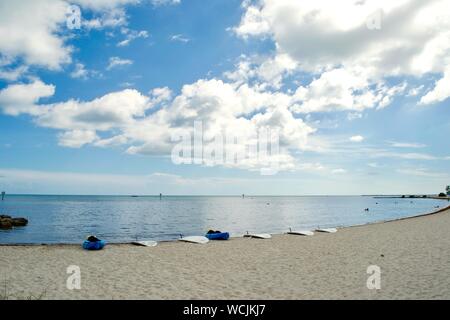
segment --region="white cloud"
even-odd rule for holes
[[[402,142],[392,141],[388,141],[388,142],[392,147],[401,148],[422,148],[426,147],[426,145],[421,143]]]
[[[107,70],[111,70],[112,69],[120,66],[124,66],[133,64],[133,61],[129,59],[122,59],[118,57],[110,57],[109,59],[109,63],[107,67]]]
[[[358,65],[370,69],[374,72],[385,75],[410,74],[420,75],[426,72],[440,72],[445,64],[441,64],[450,50],[448,43],[450,14],[445,0],[424,2],[416,0],[393,1],[359,1],[347,0],[332,2],[325,0],[312,1],[302,0],[260,0],[254,5],[248,6],[240,24],[235,31],[242,36],[257,36],[264,35],[271,36],[277,44],[278,51],[286,53],[298,61],[304,69],[316,71],[328,66],[344,65],[346,67]],[[382,10],[381,30],[368,30],[366,22],[374,12]],[[427,60],[426,64],[414,63]]]
[[[181,0],[150,0],[151,3],[155,6],[172,5],[176,5],[181,3]]]
[[[60,69],[62,65],[71,62],[70,54],[72,50],[69,46],[65,45],[63,38],[57,34],[62,30],[63,23],[66,21],[67,2],[56,0],[40,0],[16,1],[0,0],[0,39],[4,39],[0,44],[0,53],[13,59],[22,58],[27,65],[39,65],[53,70]]]
[[[333,169],[332,172],[334,174],[342,174],[347,173],[347,170],[340,168],[336,169]]]
[[[349,69],[339,68],[321,73],[320,78],[313,80],[307,87],[301,86],[296,90],[294,97],[295,104],[292,107],[295,112],[301,113],[339,111],[350,110],[360,112],[365,109],[372,108],[382,109],[391,103],[394,96],[404,91],[406,87],[405,83],[390,87],[386,86],[383,82],[379,82],[376,86],[372,84],[365,70],[359,68]]]
[[[74,78],[87,79],[89,74],[88,70],[86,70],[84,65],[81,63],[77,63],[75,66],[75,68],[70,74],[71,77]]]
[[[70,0],[70,3],[79,5],[83,8],[92,10],[97,11],[104,11],[116,8],[122,6],[132,4],[137,4],[142,0]]]
[[[410,89],[407,94],[408,97],[413,97],[419,95],[422,91],[424,87],[424,85],[420,85],[420,86],[413,88]]]
[[[371,153],[366,154],[370,157],[379,158],[394,158],[410,160],[439,160],[440,158],[433,155],[428,154],[424,153],[402,153],[386,151],[375,151]]]
[[[242,147],[254,138],[259,128],[271,128],[279,133],[280,143],[280,154],[268,155],[259,159],[246,159],[241,162],[223,165],[256,170],[264,163],[275,160],[279,163],[280,170],[292,170],[300,167],[290,151],[306,149],[308,136],[315,131],[299,118],[295,118],[288,109],[290,99],[285,94],[264,92],[245,84],[238,86],[215,79],[210,79],[183,86],[180,94],[173,98],[170,89],[166,87],[153,89],[148,97],[136,91],[128,89],[107,94],[91,101],[69,100],[65,102],[43,105],[35,105],[41,97],[50,96],[54,93],[54,87],[39,82],[35,84],[39,90],[32,96],[29,92],[31,88],[11,86],[0,93],[2,109],[9,114],[14,115],[25,112],[34,115],[34,122],[41,126],[63,131],[59,136],[60,146],[79,147],[89,144],[101,147],[124,145],[129,153],[169,155],[174,145],[170,138],[175,134],[183,132],[192,132],[194,121],[203,121],[203,135],[206,148],[213,143],[216,134],[232,134],[240,138],[237,146],[226,146],[225,152],[230,152],[236,147]],[[163,105],[152,113],[146,111],[159,104]]]
[[[356,120],[357,119],[361,119],[363,117],[362,113],[356,112],[349,112],[347,115],[347,119],[350,121]]]
[[[122,34],[124,34],[126,38],[118,43],[117,46],[122,47],[127,46],[134,40],[140,38],[148,38],[149,34],[146,30],[138,31],[132,30],[125,28],[122,29]]]
[[[15,81],[17,80],[25,74],[28,70],[28,66],[18,66],[20,67],[12,68],[0,68],[0,79],[3,79],[9,81]]]
[[[38,115],[46,112],[48,108],[45,106],[37,106],[36,104],[40,99],[53,96],[56,88],[52,85],[48,85],[39,80],[34,80],[33,82],[26,84],[14,84],[0,90],[0,109],[5,114],[15,116],[25,113],[33,115]]]
[[[274,94],[262,93],[245,85],[236,87],[217,79],[200,80],[195,83],[183,86],[181,93],[166,107],[129,128],[122,134],[136,143],[128,149],[128,153],[158,154],[170,152],[173,145],[170,140],[170,135],[179,132],[192,132],[194,121],[202,121],[204,142],[206,148],[213,142],[216,135],[230,133],[239,137],[246,143],[259,128],[268,127],[279,130],[280,137],[281,153],[277,158],[283,170],[295,169],[295,159],[288,153],[288,148],[297,149],[305,148],[307,136],[314,131],[301,120],[294,118],[287,108],[286,101]],[[249,159],[235,164],[224,164],[228,166],[250,169],[258,169],[262,162]]]
[[[431,178],[442,178],[449,177],[448,173],[444,172],[432,172],[425,168],[401,168],[396,170],[396,172],[406,175],[411,176],[415,176]]]
[[[123,8],[113,8],[105,11],[101,11],[96,15],[92,18],[88,20],[83,18],[81,21],[82,26],[88,29],[92,29],[113,28],[120,27],[128,24],[128,18],[126,12]]]
[[[243,3],[244,12],[239,26],[233,29],[237,35],[243,37],[270,37],[274,42],[276,50],[274,56],[287,55],[297,63],[296,69],[318,76],[310,84],[301,86],[297,91],[296,97],[299,101],[293,110],[304,113],[322,111],[347,110],[360,111],[367,108],[383,108],[391,104],[395,96],[404,93],[406,83],[392,86],[386,83],[385,78],[414,76],[420,78],[429,73],[444,73],[442,79],[437,82],[435,88],[422,97],[421,104],[428,104],[446,100],[450,94],[449,68],[450,64],[450,14],[447,1],[443,0],[430,1],[408,0],[396,1],[360,1],[346,0],[335,2],[324,0],[313,1],[301,0],[256,0]],[[369,30],[366,22],[373,13],[382,11],[380,30]],[[409,96],[418,95],[422,87],[409,90]]]
[[[155,104],[168,101],[171,100],[172,96],[172,91],[167,87],[163,87],[161,88],[155,88],[150,91],[150,95],[151,95]]]
[[[39,115],[36,121],[41,126],[64,130],[78,130],[93,131],[98,130],[105,131],[116,128],[119,129],[129,124],[134,123],[135,118],[143,117],[147,109],[151,107],[149,103],[149,98],[132,89],[126,89],[122,91],[110,93],[91,101],[83,102],[76,100],[70,100],[65,102],[47,105],[48,108],[45,113]]]
[[[436,82],[434,88],[423,96],[420,101],[421,104],[430,104],[444,101],[445,100],[450,97],[450,65],[447,70],[445,72],[442,78]]]
[[[65,65],[71,63],[71,56],[73,48],[65,42],[70,37],[65,34],[68,30],[66,25],[69,5],[81,5],[81,26],[89,29],[110,27],[112,28],[127,25],[127,17],[124,7],[128,5],[137,4],[141,0],[75,0],[71,1],[61,0],[26,0],[16,1],[0,0],[0,39],[7,39],[7,41],[0,41],[0,78],[12,81],[18,79],[28,66],[38,66],[53,70],[60,70]],[[9,65],[19,61],[23,65],[14,69],[6,67],[5,60]],[[90,20],[86,19],[85,10],[91,11],[95,16]],[[144,37],[144,33],[138,33],[138,37]]]
[[[74,131],[69,131],[62,133],[58,136],[59,140],[59,145],[66,147],[73,148],[79,148],[87,144],[95,142],[98,138],[95,131],[91,130],[72,130]]]
[[[177,35],[172,35],[168,38],[172,41],[175,41],[180,42],[187,43],[191,40],[189,38],[181,34],[175,34]]]
[[[263,17],[259,8],[255,6],[248,6],[243,17],[239,26],[233,29],[237,34],[245,38],[249,36],[255,36],[264,35],[270,32],[271,28],[270,23]]]
[[[287,55],[283,54],[279,54],[274,56],[264,57],[256,56],[248,57],[244,55],[241,56],[233,71],[228,71],[224,73],[224,77],[239,84],[255,81],[263,89],[269,87],[276,89],[280,89],[283,83],[284,77],[296,71],[298,64]]]
[[[357,136],[353,136],[348,139],[352,142],[362,142],[364,139],[364,137],[360,135],[355,135]]]

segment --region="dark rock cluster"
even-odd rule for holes
[[[14,218],[10,216],[6,215],[0,215],[0,229],[11,229],[14,227],[22,227],[27,225],[28,224],[28,220],[24,218]]]

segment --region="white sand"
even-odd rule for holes
[[[104,250],[97,252],[84,251],[78,246],[0,246],[0,296],[25,298],[43,295],[44,299],[282,299],[339,299],[343,298],[360,299],[398,299],[405,298],[450,299],[450,209],[437,214],[391,222],[341,229],[336,234],[324,234],[318,233],[311,237],[288,235],[275,235],[271,240],[243,239],[233,239],[223,242],[211,242],[205,246],[177,242],[163,243],[154,248],[139,247],[128,245],[108,245]],[[66,285],[68,265],[78,265],[81,269],[81,290],[67,290]],[[381,290],[369,290],[366,286],[368,265],[378,265],[381,269]]]

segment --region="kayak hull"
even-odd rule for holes
[[[101,250],[105,246],[106,242],[103,240],[92,242],[85,240],[82,245],[83,249],[88,250]]]
[[[228,240],[230,236],[228,232],[223,232],[221,233],[215,233],[207,234],[204,236],[210,240]]]

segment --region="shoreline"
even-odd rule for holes
[[[329,226],[334,227],[340,230],[352,228],[356,227],[367,226],[392,222],[404,220],[417,218],[425,216],[433,215],[450,209],[450,205],[431,212],[421,213],[417,214],[417,215],[399,218],[388,220],[383,220],[354,225],[346,226]],[[0,247],[28,247],[51,246],[80,246],[80,243],[0,243]],[[107,246],[122,245],[133,245],[131,240],[130,242],[107,242]],[[155,240],[158,244],[167,243],[179,243],[178,239],[171,240]],[[230,235],[230,239],[238,239],[243,238],[243,235],[235,235],[237,236]],[[279,235],[283,235],[287,232],[281,233],[277,233],[265,232],[274,236]]]
[[[444,299],[450,298],[450,278],[447,273],[450,267],[450,207],[419,216],[344,228],[333,234],[317,233],[308,237],[282,234],[275,235],[269,240],[234,238],[227,241],[212,241],[206,245],[199,245],[170,241],[162,243],[155,247],[141,247],[128,244],[117,244],[106,246],[102,251],[86,251],[75,245],[0,246],[0,280],[5,282],[5,287],[11,299],[41,296],[45,299],[223,299]],[[368,268],[373,265],[381,267],[381,290],[371,290],[367,288]],[[68,266],[79,266],[81,273],[81,290],[67,290]]]

